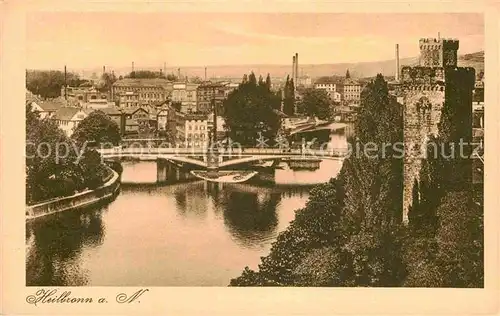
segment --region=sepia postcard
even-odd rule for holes
[[[153,2],[5,1],[2,13],[1,199],[2,203],[2,314],[140,314],[183,315],[206,314],[319,315],[346,314],[498,314],[498,196],[495,181],[498,177],[498,108],[499,6],[496,2],[394,3],[372,1],[335,3],[313,2]]]

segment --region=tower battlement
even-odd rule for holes
[[[438,38],[440,39],[434,38],[422,38],[418,41],[420,45],[425,44],[435,44],[433,45],[442,44],[454,44],[458,45],[459,41],[458,39],[454,38]]]
[[[457,67],[457,52],[459,48],[459,42],[457,39],[427,38],[423,38],[419,40],[420,54],[420,66],[429,67]]]

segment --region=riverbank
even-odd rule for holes
[[[120,174],[108,167],[112,175],[103,185],[93,190],[88,190],[69,196],[54,199],[26,207],[26,220],[28,221],[48,215],[65,211],[77,209],[89,206],[112,198],[118,191],[120,187]]]

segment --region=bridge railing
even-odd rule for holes
[[[275,155],[292,156],[325,157],[342,157],[348,154],[347,148],[309,149],[310,148],[300,149],[261,148],[218,148],[218,154],[227,156],[228,155],[238,156],[243,155]],[[162,154],[185,155],[206,155],[210,153],[210,149],[205,147],[195,148],[197,147],[189,148],[157,148],[153,147],[149,148],[128,148],[115,147],[115,148],[101,149],[97,150],[104,156],[112,155],[114,156],[127,155],[157,155]]]

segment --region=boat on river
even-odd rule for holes
[[[239,171],[231,170],[223,170],[219,171],[207,170],[194,170],[189,172],[196,177],[204,180],[212,182],[225,183],[241,183],[246,181],[250,179],[258,173],[257,171],[251,171],[243,170]]]

